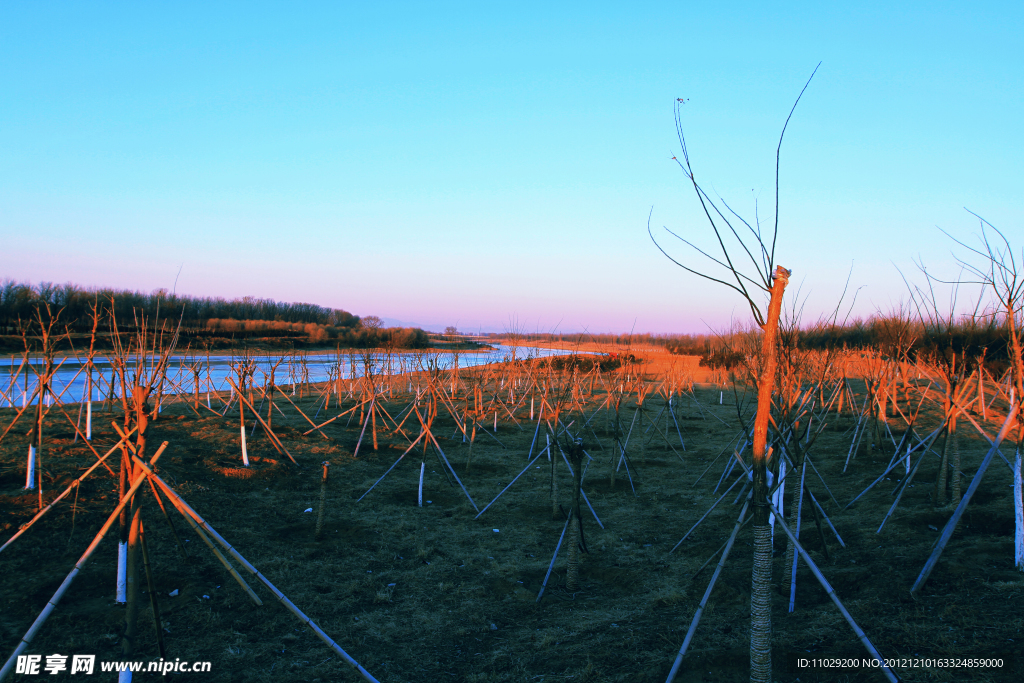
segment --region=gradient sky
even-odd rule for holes
[[[805,320],[835,306],[850,270],[859,315],[886,309],[907,295],[898,269],[920,282],[913,258],[944,275],[956,275],[948,241],[937,226],[970,241],[978,226],[963,206],[983,215],[1020,245],[1024,215],[1022,4],[882,3],[843,9],[815,1],[768,8],[762,3],[346,3],[7,3],[0,12],[0,277],[149,290],[176,285],[179,293],[308,301],[433,329],[456,323],[463,330],[704,332],[751,319],[743,300],[723,287],[697,280],[669,262],[647,238],[648,219],[710,247],[711,232],[678,165],[672,103],[684,97],[683,123],[697,180],[747,217],[772,215],[775,149],[786,113],[818,61],[823,63],[791,120],[782,154],[778,262],[794,271],[791,292],[806,298]],[[705,270],[700,257],[661,231],[659,240],[684,262]]]

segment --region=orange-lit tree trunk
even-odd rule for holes
[[[762,349],[763,363],[758,384],[758,399],[753,438],[753,516],[754,550],[751,601],[750,681],[758,683],[772,683],[772,666],[771,645],[772,539],[769,521],[767,472],[768,468],[767,435],[777,363],[778,328],[784,289],[788,283],[789,271],[779,266],[774,273],[767,318],[763,327]]]
[[[139,603],[140,597],[140,546],[141,512],[138,497],[134,496],[128,507],[130,516],[127,547],[126,598],[127,605],[124,632],[122,643],[122,654],[126,657],[132,656],[137,650]],[[133,389],[133,401],[137,428],[136,447],[135,452],[141,461],[145,456],[148,423],[157,410],[150,411],[148,407],[150,388],[136,385]],[[127,470],[129,480],[134,482],[141,473],[140,468],[133,463],[129,463]]]

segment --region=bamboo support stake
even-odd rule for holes
[[[601,529],[606,529],[599,518],[590,501],[582,487],[582,478],[579,491],[583,500],[587,505],[596,521]],[[573,468],[559,446],[559,451],[561,454],[569,469],[571,476],[575,476]],[[590,456],[584,449],[582,453],[592,460],[594,459]],[[584,467],[581,477],[586,477],[585,476],[589,463],[586,469]]]
[[[363,420],[361,432],[353,453],[353,458],[356,458],[368,425],[370,424],[371,416],[374,412],[375,396],[370,399],[370,405]]]
[[[821,474],[817,470],[817,469],[809,455],[805,454],[805,459],[821,482],[835,505],[840,506]]]
[[[692,619],[686,635],[667,678],[665,683],[672,683],[682,663],[683,658],[695,633],[709,598],[720,575],[740,529],[745,525],[743,519],[748,509],[750,503],[749,496],[740,513],[736,523],[727,541],[721,558],[711,579],[695,614]]]
[[[507,491],[522,475],[526,473],[533,464],[548,450],[549,446],[548,446],[534,457],[520,473],[489,503],[473,518],[477,519]]]
[[[476,511],[479,512],[479,509],[468,492],[464,485],[461,481],[443,452],[440,446],[431,432],[428,429],[427,435],[433,444],[444,463],[452,474],[456,481],[462,489],[467,498]]]
[[[162,634],[163,628],[161,621],[157,597],[154,585],[144,529],[144,525],[140,525],[140,537],[143,560],[147,582],[147,587],[151,603],[159,653],[162,660],[166,657],[166,653]]]
[[[841,547],[845,548],[846,546],[840,535],[821,505],[814,495],[809,486],[805,486],[806,494],[810,497],[812,504],[812,509],[816,510],[816,514],[820,515],[826,522],[836,538]]]
[[[191,518],[204,529],[248,571],[252,574],[271,591],[282,605],[291,612],[302,622],[311,628],[318,637],[349,664],[355,668],[365,680],[375,683],[380,683],[333,640],[313,621],[300,610],[260,572],[239,553],[158,476],[154,474],[149,474],[182,514]]]
[[[386,472],[355,502],[359,502],[377,486],[419,442],[426,434],[426,432],[421,432],[420,434],[400,456]]]
[[[175,499],[171,495],[167,494],[172,503],[176,506],[195,532],[213,553],[229,573],[249,596],[257,606],[262,606],[262,601],[230,563],[204,532],[201,526],[175,503]],[[159,482],[159,478],[137,458],[132,456],[136,463],[147,474]]]
[[[1021,453],[1018,446],[1015,456],[1013,478],[1014,513],[1015,521],[1014,548],[1014,567],[1024,573],[1024,481],[1022,481],[1022,462]]]
[[[725,548],[728,543],[728,540],[720,546],[690,578],[692,580],[696,579],[700,574],[718,555]],[[745,485],[741,491],[741,496],[748,496],[744,500],[749,500],[751,494],[747,492],[747,488]],[[753,517],[748,517],[741,523],[741,529],[747,526],[751,521]]]
[[[993,440],[969,413],[967,413],[960,404],[953,403],[961,410],[960,414],[968,419],[978,432],[991,445]],[[1012,476],[1013,466],[1002,452],[998,448],[996,452],[1007,466]]]
[[[680,540],[669,552],[670,554],[675,551],[718,505],[739,482],[748,480],[745,474],[741,474],[728,488],[709,508],[704,514],[687,532]]]
[[[30,403],[35,398],[39,391],[38,385],[33,391],[31,398],[28,399],[29,403],[27,406],[23,400],[23,406],[17,413],[13,420],[4,430],[0,437],[1,442],[10,430],[27,411],[30,405],[35,405]],[[27,390],[25,395],[27,396]]]
[[[317,425],[303,433],[303,437],[315,431],[319,431],[321,428],[350,413],[361,407],[361,404],[358,404],[334,417],[327,420],[321,424]]]
[[[121,499],[106,521],[78,561],[23,637],[13,653],[0,670],[0,682],[4,679],[12,670],[20,654],[28,647],[81,570],[110,529],[120,516],[121,512],[137,490],[145,480],[145,476],[140,474],[126,494]],[[155,463],[167,444],[165,442],[150,461]]]
[[[945,426],[944,424],[943,427],[937,430],[930,439],[910,473],[905,476],[901,483],[897,485],[898,493],[892,505],[883,519],[876,533],[880,533],[887,521],[897,508],[904,493],[915,476],[918,469],[937,438],[942,432]]]
[[[291,399],[287,393],[279,386],[272,387],[278,390],[279,394],[285,398],[299,413],[303,418],[315,428],[317,428],[317,430],[325,440],[329,440],[328,436],[318,429],[316,423],[311,420]],[[293,382],[292,386],[294,391],[295,384]]]
[[[567,529],[568,529],[570,519],[566,519],[566,521],[559,539],[555,550],[536,600],[535,602],[539,603],[542,597],[556,560]]]
[[[171,519],[167,512],[161,496],[156,488],[150,479],[150,489],[169,527],[178,547],[183,559],[187,562],[189,558],[188,552],[183,544]]]
[[[911,589],[912,596],[917,593],[927,580],[954,532],[963,513],[980,484],[985,472],[1001,442],[1009,432],[1014,419],[1019,411],[1019,404],[1014,404],[995,439],[978,468],[967,490],[956,509],[946,524],[933,552],[926,562],[919,576]]]
[[[738,451],[728,460],[718,482],[713,490],[712,495],[716,494],[722,484],[731,474],[734,469],[736,464],[739,460],[742,451]]]
[[[886,664],[883,658],[844,606],[829,583],[806,551],[799,543],[779,513],[773,505],[769,504],[769,510],[775,517],[779,525],[786,534],[823,588],[854,632],[857,637],[874,660],[878,661],[878,667],[891,683],[898,683],[899,680]]]
[[[824,554],[827,561],[832,561],[828,550],[826,538],[821,523],[821,515],[819,514],[817,501],[813,501],[813,496],[805,484],[803,491],[812,498],[812,502],[811,509],[814,515],[816,528],[818,532]]]
[[[110,456],[114,451],[120,447],[121,442],[119,441],[97,462],[90,467],[79,477],[75,480],[59,495],[45,507],[36,513],[33,518],[21,526],[17,532],[0,547],[0,553],[20,536],[26,532],[35,522],[43,516],[61,500],[68,495],[74,489],[81,484],[84,479]],[[122,441],[130,436],[135,430],[133,429],[127,436],[123,437]]]
[[[235,391],[240,400],[246,402],[252,410],[254,416],[264,428],[276,450],[285,454],[293,463],[298,464],[295,460],[284,446],[283,444],[270,427],[266,423],[258,413],[240,392]],[[243,426],[243,440],[244,438],[244,424]],[[232,380],[228,378],[229,383]]]

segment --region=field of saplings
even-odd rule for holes
[[[398,368],[383,355],[364,352],[357,369],[340,367],[323,382],[276,376],[252,353],[238,353],[223,388],[205,384],[203,371],[171,378],[165,355],[125,349],[113,373],[97,373],[98,401],[69,401],[50,380],[62,358],[32,359],[32,382],[5,384],[0,423],[0,642],[9,680],[38,680],[52,655],[70,656],[95,654],[97,675],[103,662],[209,662],[209,672],[165,674],[181,681],[662,681],[678,661],[675,681],[749,680],[752,550],[750,453],[757,391],[744,362],[728,371],[697,366],[698,359],[647,348],[518,360],[473,367],[426,352]],[[777,681],[885,681],[887,667],[903,681],[1019,681],[1024,671],[1024,574],[1014,568],[1014,431],[1008,377],[978,364],[964,369],[868,352],[793,352],[782,354],[774,395],[768,457],[773,515],[772,663]],[[17,673],[31,655],[39,655],[39,675]]]

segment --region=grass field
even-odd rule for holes
[[[583,487],[604,527],[584,508],[585,545],[578,592],[566,591],[563,547],[540,603],[536,599],[566,520],[552,512],[548,455],[541,457],[481,518],[431,450],[425,457],[424,507],[416,506],[421,447],[414,450],[362,501],[357,501],[408,446],[409,440],[381,429],[378,451],[365,439],[355,459],[352,455],[361,427],[345,417],[305,437],[307,422],[284,401],[273,428],[299,464],[294,466],[273,449],[261,427],[247,440],[252,467],[241,466],[237,408],[224,417],[172,403],[149,428],[149,444],[170,443],[157,471],[216,530],[379,681],[664,681],[717,561],[696,573],[726,540],[739,514],[738,484],[675,553],[668,552],[738,475],[737,471],[713,494],[742,424],[732,391],[699,384],[692,395],[675,398],[676,428],[660,395],[650,395],[627,448],[636,472],[620,469],[612,484],[614,432],[609,410],[593,414],[603,397],[599,392],[562,422],[593,420],[582,434],[590,460]],[[1009,471],[997,457],[928,584],[916,600],[908,592],[952,510],[930,503],[939,459],[929,455],[892,520],[876,535],[898,479],[886,480],[847,510],[845,505],[882,472],[893,453],[865,445],[843,475],[855,418],[833,413],[810,454],[830,490],[809,469],[806,482],[833,521],[846,548],[824,527],[828,559],[812,515],[805,508],[801,540],[852,615],[885,658],[1003,657],[1003,669],[895,668],[905,681],[1019,681],[1024,663],[1024,575],[1013,569],[1013,512]],[[211,661],[210,674],[168,674],[181,681],[356,681],[360,677],[255,581],[249,581],[265,605],[255,606],[177,513],[169,511],[191,557],[183,562],[161,512],[145,486],[144,520],[169,659]],[[102,468],[0,556],[0,641],[6,659],[117,502],[117,482]],[[878,670],[795,669],[794,657],[864,658],[868,654],[805,565],[800,564],[794,613],[788,614],[789,579],[783,534],[776,532],[774,631],[776,677],[781,681],[884,681]],[[125,610],[114,603],[116,526],[26,652],[97,655],[98,660],[118,660]],[[749,524],[740,534],[712,596],[677,681],[747,681],[751,544]],[[535,429],[527,403],[502,418],[493,439],[479,429],[467,469],[469,446],[443,408],[433,426],[439,444],[481,510],[525,467]],[[38,495],[23,490],[26,435],[13,432],[0,445],[0,540],[5,540],[37,511]],[[47,421],[43,459],[46,499],[64,489],[95,458],[62,417]],[[963,431],[959,441],[968,482],[985,451],[985,443]],[[148,598],[141,612],[141,661],[158,657]],[[93,443],[101,453],[118,439],[110,422],[121,415],[97,413]],[[330,462],[323,535],[314,538],[323,461]],[[557,456],[558,501],[566,511],[572,478]],[[634,416],[634,399],[619,407],[624,433]],[[383,406],[396,416],[410,400],[397,397]],[[316,400],[304,397],[297,405],[312,417]],[[1,410],[0,423],[7,425],[14,413]],[[796,504],[787,488],[787,517]],[[542,428],[534,454],[546,443]]]

